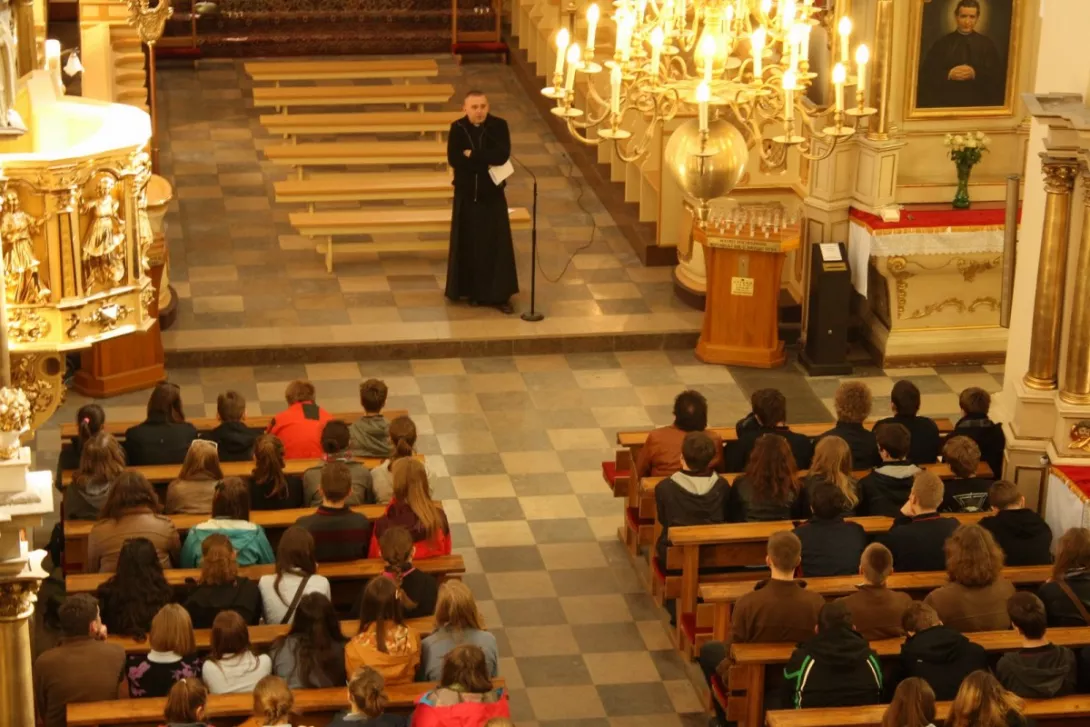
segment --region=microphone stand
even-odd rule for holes
[[[544,315],[536,309],[536,280],[537,258],[537,213],[538,191],[538,181],[534,172],[517,158],[511,155],[511,159],[528,172],[532,179],[533,184],[531,216],[532,220],[531,233],[531,277],[530,310],[521,314],[521,319],[528,322],[538,322],[544,319]]]

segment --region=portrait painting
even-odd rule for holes
[[[986,116],[1001,116],[1012,114],[1016,77],[1018,35],[1021,0],[912,0],[912,33],[910,37],[909,68],[910,83],[907,98],[906,118]]]

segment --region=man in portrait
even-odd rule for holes
[[[999,106],[1004,104],[1006,69],[992,39],[977,32],[976,28],[981,16],[981,0],[959,0],[954,10],[957,29],[934,42],[924,58],[918,77],[917,106],[923,108]]]

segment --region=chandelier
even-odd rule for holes
[[[877,112],[866,104],[867,46],[859,45],[849,57],[852,20],[844,14],[836,25],[838,41],[832,51],[833,104],[823,106],[810,103],[806,97],[817,76],[810,66],[810,38],[821,10],[808,0],[614,0],[615,47],[611,58],[599,60],[594,42],[602,12],[596,3],[586,8],[587,31],[582,49],[565,27],[556,34],[557,58],[551,85],[541,93],[557,102],[551,112],[565,121],[574,139],[593,146],[609,140],[619,158],[627,162],[640,159],[649,151],[657,126],[670,121],[683,111],[696,114],[672,132],[665,160],[684,191],[699,202],[700,222],[707,222],[707,200],[726,195],[742,177],[749,149],[756,147],[765,166],[782,169],[792,147],[811,161],[828,157],[839,142],[854,135],[860,120]],[[575,79],[580,73],[588,77],[585,109],[575,107]],[[596,79],[604,71],[609,73],[609,98],[602,98]],[[854,87],[854,103],[845,104],[845,92]]]

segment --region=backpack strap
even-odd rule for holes
[[[1064,579],[1060,578],[1055,581],[1060,588],[1076,608],[1086,625],[1090,626],[1090,613],[1081,600],[1073,591]]]
[[[305,587],[310,579],[311,575],[307,574],[301,581],[287,610],[280,623],[285,624],[289,624],[304,593]]]

